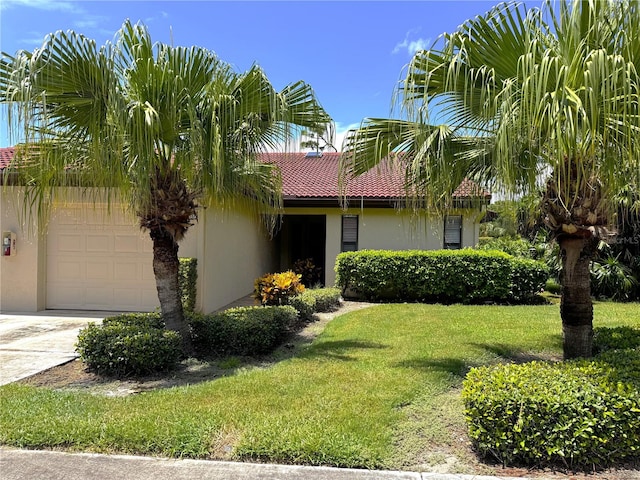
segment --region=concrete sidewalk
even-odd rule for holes
[[[27,314],[21,313],[0,313],[0,385],[11,383],[39,372],[70,361],[77,357],[75,350],[78,332],[90,322],[99,322],[107,316],[113,315],[114,312],[48,310],[40,312]]]
[[[83,454],[74,454],[59,452],[23,450],[0,448],[0,473],[2,480],[113,480],[117,479],[136,480],[232,480],[442,480],[527,480],[522,477],[497,477],[466,475],[349,469],[323,467],[293,466],[197,460],[183,460],[117,455]]]

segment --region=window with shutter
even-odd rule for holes
[[[462,246],[462,215],[457,215],[453,216],[445,216],[444,241],[444,249],[460,249]]]
[[[358,215],[342,215],[342,242],[341,251],[356,251],[358,248]]]

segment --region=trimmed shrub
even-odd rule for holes
[[[335,310],[339,307],[341,299],[341,291],[337,288],[319,288],[315,289],[307,289],[300,294],[289,299],[289,304],[297,310],[300,320],[304,322],[309,322],[312,318],[314,313],[319,312],[327,312]]]
[[[448,303],[457,302],[474,303],[486,301],[519,301],[530,297],[541,291],[549,274],[541,275],[547,267],[530,260],[516,259],[502,251],[459,250],[417,251],[385,251],[367,250],[341,253],[336,259],[336,282],[346,296],[354,296],[375,301],[438,301]]]
[[[196,285],[197,281],[197,258],[179,258],[179,287],[183,308],[185,312],[190,312],[194,311],[196,302],[196,295],[197,289]]]
[[[520,302],[531,302],[533,298],[543,290],[549,277],[549,270],[546,265],[538,261],[524,258],[513,258],[511,261],[511,284],[510,299]]]
[[[310,295],[314,297],[316,301],[316,312],[328,312],[333,311],[339,308],[341,299],[341,293],[340,289],[333,287],[329,287],[323,288],[309,290]]]
[[[282,343],[296,324],[298,318],[296,310],[291,306],[270,306],[268,307],[240,307],[209,315],[192,315],[191,322],[193,344],[198,356],[206,358],[233,355],[251,356],[265,354],[270,352]]]
[[[165,323],[160,313],[158,312],[154,312],[152,313],[124,313],[104,318],[102,322],[102,326],[116,325],[125,326],[134,326],[140,328],[149,328],[162,329],[165,327]]]
[[[289,305],[295,308],[298,314],[299,320],[302,322],[310,322],[313,318],[313,314],[316,313],[317,304],[316,297],[312,294],[312,290],[305,290],[304,292],[289,299]]]
[[[464,382],[462,394],[470,436],[480,454],[494,457],[505,465],[558,466],[593,469],[637,456],[640,452],[640,391],[636,382],[629,381],[638,377],[638,351],[617,352],[607,360],[588,361],[584,360],[559,363],[534,362],[520,365],[501,365],[471,369]],[[629,362],[629,357],[634,357],[637,363]]]
[[[305,290],[305,286],[300,282],[301,276],[291,271],[287,271],[280,273],[268,273],[255,280],[254,289],[254,298],[260,301],[262,305],[274,306],[281,305],[287,305],[290,298],[301,293]]]
[[[618,327],[600,327],[594,328],[594,338],[593,345],[594,353],[599,353],[611,350],[626,349],[635,349],[640,348],[640,328],[624,326]]]
[[[550,293],[555,294],[560,294],[562,291],[562,287],[555,279],[551,278],[546,281],[544,288],[544,290]]]
[[[104,319],[102,326],[92,323],[79,332],[76,349],[81,359],[89,369],[100,374],[122,377],[143,375],[172,369],[177,365],[182,355],[180,334],[162,329],[163,323],[158,314],[128,314]]]

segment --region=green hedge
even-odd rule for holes
[[[407,251],[366,250],[340,253],[336,261],[336,283],[347,296],[352,295],[372,301],[428,301],[476,303],[490,300],[519,302],[527,300],[541,291],[548,277],[547,267],[536,261],[512,257],[504,252],[463,249],[465,250]]]
[[[318,288],[316,289],[308,289],[300,294],[289,299],[289,304],[297,310],[300,320],[306,322],[311,321],[315,312],[327,312],[335,310],[339,307],[341,299],[341,291],[337,288]]]
[[[143,375],[172,369],[176,366],[182,355],[180,335],[176,332],[163,330],[164,323],[159,314],[125,314],[103,319],[102,325],[91,323],[79,332],[76,349],[81,359],[90,370],[103,374],[121,377]]]
[[[179,287],[183,308],[185,312],[190,312],[194,311],[196,303],[197,281],[197,258],[179,258]]]
[[[240,307],[209,315],[192,315],[191,322],[193,344],[198,356],[205,358],[232,355],[257,355],[269,353],[284,341],[287,336],[298,321],[298,316],[294,307],[288,306]]]
[[[610,350],[627,349],[635,349],[640,348],[640,327],[621,326],[619,327],[598,327],[594,329],[594,335],[593,348],[595,353],[605,352]]]
[[[638,457],[640,453],[640,392],[637,381],[638,373],[633,366],[637,368],[640,354],[638,350],[612,352],[608,359],[593,361],[575,361],[560,363],[535,362],[518,365],[511,364],[471,369],[465,380],[462,393],[470,436],[481,455],[494,457],[505,465],[556,466],[591,469]]]

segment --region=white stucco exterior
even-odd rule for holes
[[[10,231],[16,234],[16,256],[0,257],[0,312],[34,312],[57,307],[48,302],[47,295],[53,295],[50,283],[52,272],[46,270],[55,268],[55,264],[50,261],[52,256],[53,233],[63,232],[55,238],[55,248],[63,248],[65,238],[73,238],[68,233],[82,232],[83,224],[66,227],[57,223],[60,217],[80,218],[96,231],[107,234],[111,228],[129,234],[121,243],[127,247],[131,246],[131,238],[139,237],[138,243],[144,242],[135,261],[143,257],[147,263],[145,276],[146,288],[156,288],[153,280],[148,278],[152,273],[152,261],[151,240],[138,229],[136,218],[130,214],[126,216],[117,205],[112,205],[108,215],[106,205],[82,203],[76,198],[54,205],[51,223],[56,228],[39,229],[35,221],[30,225],[22,224],[17,204],[23,193],[19,187],[0,188],[0,232]],[[214,209],[201,210],[198,223],[190,228],[180,245],[179,256],[198,258],[198,278],[197,309],[203,312],[212,312],[252,292],[254,279],[273,268],[272,245],[264,230],[252,216],[239,212],[220,213]],[[133,266],[130,254],[114,252],[114,266],[118,260],[121,266]],[[115,268],[103,254],[94,268]],[[94,308],[100,309],[119,310],[106,304]],[[101,221],[105,221],[103,228],[94,226]],[[105,299],[109,293],[105,287]],[[97,240],[107,242],[102,237]],[[77,308],[71,305],[66,308]]]
[[[335,259],[341,251],[342,219],[343,215],[358,215],[358,250],[371,249],[398,250],[434,250],[443,248],[444,236],[444,221],[442,217],[424,215],[414,219],[409,212],[404,212],[391,208],[355,208],[344,210],[337,208],[285,208],[285,215],[324,215],[326,219],[325,284],[332,287],[335,283]],[[450,213],[463,216],[462,239],[462,248],[473,247],[479,242],[478,210],[459,210]]]
[[[0,258],[0,312],[34,312],[50,308],[58,308],[51,298],[65,288],[64,283],[52,287],[53,269],[57,268],[54,259],[68,237],[70,242],[82,242],[71,235],[71,230],[85,235],[87,245],[93,231],[93,247],[105,244],[109,233],[111,245],[120,242],[121,248],[113,248],[113,265],[109,264],[109,254],[103,250],[99,258],[90,254],[97,250],[87,248],[75,267],[69,260],[67,277],[82,268],[82,258],[86,258],[85,270],[95,272],[89,280],[94,281],[102,267],[105,271],[120,268],[121,272],[134,271],[134,263],[148,272],[141,278],[148,283],[140,286],[140,290],[153,302],[152,256],[151,243],[146,233],[140,233],[136,219],[132,214],[125,215],[116,204],[109,209],[118,220],[108,219],[105,204],[87,204],[70,194],[54,205],[52,225],[61,218],[68,218],[69,232],[65,231],[65,222],[54,227],[57,237],[35,224],[23,226],[18,212],[23,193],[20,187],[0,187],[0,232],[11,231],[17,235],[17,255]],[[271,239],[253,215],[238,210],[222,212],[213,208],[200,210],[198,223],[190,228],[180,245],[179,256],[198,259],[197,310],[206,313],[219,309],[252,292],[255,279],[268,272],[280,271],[285,263],[293,261],[288,241]],[[389,208],[353,208],[345,211],[337,206],[333,208],[320,207],[286,208],[285,215],[320,217],[324,219],[324,238],[318,239],[324,250],[324,282],[328,287],[335,284],[335,261],[342,248],[342,219],[345,214],[358,216],[357,249],[388,249],[392,250],[423,249],[431,250],[443,248],[444,218],[426,216],[416,219],[408,213]],[[478,243],[478,210],[462,210],[451,213],[462,216],[462,247],[472,247]],[[97,305],[96,309],[117,310],[108,302],[120,300],[117,293],[138,287],[124,282],[120,289],[113,279],[106,284],[103,304],[89,302],[85,305]],[[69,298],[82,289],[82,280],[69,287]],[[87,297],[100,297],[99,283]],[[73,218],[82,218],[74,226]]]

